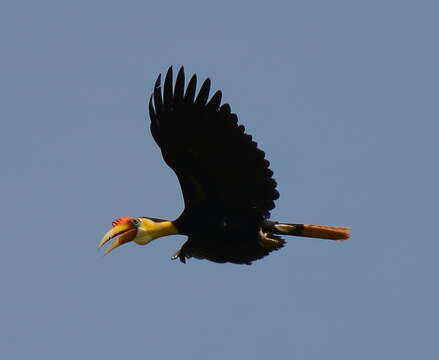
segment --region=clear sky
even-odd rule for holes
[[[5,359],[236,359],[432,359],[438,357],[438,184],[439,4],[435,1],[237,1],[74,1],[2,1],[0,8],[0,120],[0,178],[2,249],[0,255],[0,356]],[[157,75],[172,64],[212,80],[212,90],[218,89],[270,159],[281,196],[271,217],[281,221],[353,226],[353,239],[344,243],[289,237],[287,247],[250,266],[212,263],[193,259],[184,265],[169,258],[184,242],[183,236],[164,238],[144,247],[129,244],[104,257],[95,248],[114,218],[127,215],[175,218],[184,206],[176,177],[164,163],[148,129],[146,101]]]

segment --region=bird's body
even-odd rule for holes
[[[183,67],[179,72],[173,87],[172,67],[167,72],[162,93],[160,75],[157,80],[149,103],[150,125],[152,135],[159,146],[165,161],[175,172],[181,185],[185,206],[183,213],[174,221],[170,221],[151,218],[137,218],[138,225],[132,223],[132,218],[123,218],[115,222],[119,226],[125,225],[132,236],[126,236],[122,243],[133,240],[141,245],[163,235],[178,234],[188,235],[188,240],[173,257],[182,260],[192,257],[219,262],[229,262],[248,265],[254,260],[259,259],[282,247],[285,241],[278,235],[295,235],[343,240],[349,237],[348,228],[298,224],[281,224],[268,220],[270,212],[274,207],[274,201],[280,196],[264,153],[238,123],[236,114],[232,113],[228,104],[221,105],[221,92],[217,91],[208,102],[211,80],[204,81],[196,97],[196,76],[191,77],[186,90]],[[113,228],[102,240],[101,245],[121,232]],[[147,240],[138,240],[142,230]],[[145,235],[157,231],[154,236]]]

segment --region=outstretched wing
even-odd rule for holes
[[[251,213],[261,220],[269,216],[269,211],[274,208],[274,200],[279,197],[268,161],[264,159],[264,152],[259,149],[250,135],[244,133],[244,125],[237,125],[237,115],[232,113],[228,104],[221,105],[221,92],[217,91],[209,101],[210,79],[205,80],[196,97],[196,75],[193,75],[185,91],[185,78],[183,66],[179,71],[173,88],[172,66],[166,74],[162,97],[161,76],[158,77],[149,104],[152,135],[161,149],[164,160],[175,172],[179,180],[183,193],[186,211],[194,211],[208,207],[218,209],[228,214],[239,214]]]

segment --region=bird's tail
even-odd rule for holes
[[[352,228],[337,226],[316,225],[308,224],[289,224],[274,222],[270,224],[270,225],[268,230],[274,234],[298,236],[316,238],[327,239],[341,241],[349,239],[350,235],[349,232]]]

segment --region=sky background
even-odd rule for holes
[[[432,359],[438,357],[438,226],[439,6],[437,1],[223,1],[219,2],[197,1],[41,1],[2,1],[0,8],[0,120],[0,212],[2,236],[0,259],[0,356],[5,359],[171,359]],[[352,240],[342,243],[290,237],[285,248],[250,266],[213,263],[192,259],[185,265],[169,259],[185,240],[182,236],[165,237],[143,248],[131,243],[104,257],[95,247],[114,219],[125,215],[176,218],[184,206],[177,179],[164,162],[148,130],[146,101],[157,75],[171,65],[185,65],[186,73],[211,78],[213,91],[218,89],[269,158],[281,195],[271,217],[281,221],[353,226]]]

